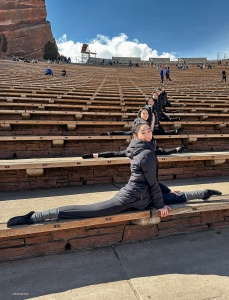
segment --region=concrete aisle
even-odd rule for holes
[[[6,300],[29,299],[50,300],[55,299],[74,300],[116,300],[120,299],[133,300],[138,299],[151,300],[203,300],[210,299],[229,300],[229,227],[224,229],[188,234],[175,235],[159,239],[137,243],[120,245],[68,253],[60,255],[52,255],[41,257],[0,263],[0,299]]]

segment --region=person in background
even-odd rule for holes
[[[61,76],[67,76],[66,69],[64,67],[61,72]]]
[[[48,67],[45,71],[45,75],[54,75],[52,70],[48,65]]]
[[[158,101],[158,112],[159,120],[162,121],[181,121],[181,117],[176,117],[172,118],[167,116],[167,115],[163,110],[164,98],[162,93],[162,89],[161,88],[157,88],[156,90],[156,94],[158,95],[157,103]],[[155,94],[155,98],[156,100],[156,96]]]
[[[225,68],[222,72],[222,82],[226,82],[226,73]]]
[[[164,71],[162,67],[160,70],[160,76],[161,80],[160,83],[163,83],[164,79]]]
[[[168,67],[166,71],[166,75],[165,73],[166,77],[166,79],[170,81],[171,81],[170,76],[170,67]]]

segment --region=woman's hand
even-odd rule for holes
[[[159,209],[160,211],[160,215],[163,219],[163,217],[167,217],[169,213],[169,210],[172,209],[168,206],[164,206],[163,208]]]
[[[181,191],[171,191],[169,192],[178,196],[178,193]]]

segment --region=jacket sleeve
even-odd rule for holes
[[[165,206],[161,189],[159,184],[157,180],[157,167],[155,153],[154,155],[153,151],[149,151],[147,150],[141,160],[140,165],[142,170],[144,174],[144,176],[149,186],[150,194],[153,204],[157,209],[163,208]]]

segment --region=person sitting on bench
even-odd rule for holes
[[[167,116],[163,110],[163,106],[164,98],[163,100],[162,90],[161,88],[157,88],[155,93],[153,93],[153,98],[156,103],[157,101],[157,105],[155,105],[156,109],[157,109],[157,113],[160,121],[181,121],[182,118],[180,117],[176,117],[172,118]]]
[[[45,72],[45,75],[54,75],[52,70],[48,65],[48,67]]]
[[[120,157],[127,157],[126,150],[122,150],[124,151],[111,151],[96,153],[84,154],[82,157],[83,159],[98,158]],[[155,152],[156,155],[169,155],[175,153],[181,153],[188,147],[182,146],[184,145],[175,148],[169,149],[163,149],[158,147],[156,142],[152,135],[152,140],[154,140],[156,145]],[[138,114],[138,118],[140,118],[146,121],[150,125],[148,119],[149,121],[149,117],[148,110],[145,108],[143,108],[139,110]],[[153,129],[151,126],[151,130],[153,131]],[[133,133],[133,129],[131,132]]]
[[[66,69],[64,67],[61,72],[61,76],[67,76]]]
[[[162,110],[165,112],[178,113],[182,112],[178,110],[172,111],[171,110],[169,111],[166,110],[166,107],[172,107],[176,106],[178,107],[183,105],[181,104],[173,105],[169,102],[168,98],[167,93],[165,90],[165,87],[163,86],[161,86],[161,96],[162,102],[161,100],[162,104]]]
[[[149,116],[148,121],[153,131],[153,134],[156,135],[172,135],[177,134],[183,130],[182,126],[174,130],[170,130],[166,131],[161,125],[159,119],[158,113],[159,111],[157,97],[157,93],[154,93],[152,98],[150,95],[146,100],[146,104],[145,108],[147,109]]]
[[[54,208],[38,212],[31,211],[25,215],[11,218],[7,223],[8,227],[27,224],[33,224],[55,219],[81,219],[106,216],[112,215],[129,210],[129,209],[144,210],[155,208],[159,210],[162,218],[168,216],[170,208],[168,205],[186,202],[190,200],[197,199],[208,200],[211,196],[223,194],[220,191],[208,189],[182,192],[178,191],[173,191],[163,184],[158,182],[158,162],[155,153],[155,143],[152,139],[152,132],[150,127],[146,121],[138,118],[133,125],[133,131],[134,137],[131,142],[126,151],[127,155],[130,159],[131,175],[127,184],[109,200],[87,205],[72,205]]]

